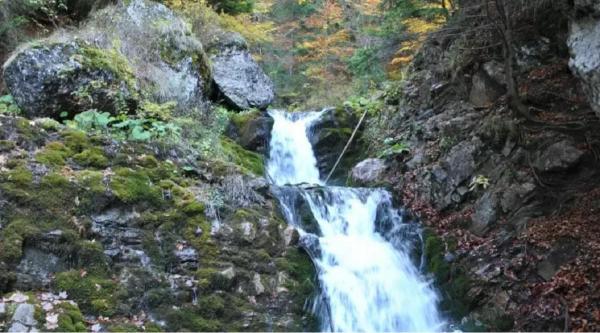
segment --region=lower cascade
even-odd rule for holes
[[[418,234],[414,224],[404,223],[399,211],[392,206],[391,196],[386,190],[326,186],[320,179],[313,150],[309,140],[311,126],[320,116],[320,112],[289,113],[282,111],[270,111],[275,121],[272,133],[268,173],[287,220],[299,229],[302,243],[313,259],[318,271],[321,294],[314,303],[313,310],[321,319],[323,331],[438,331],[443,329],[444,323],[436,307],[437,297],[435,292],[420,274],[410,255]],[[316,224],[307,222],[306,214],[307,208]]]

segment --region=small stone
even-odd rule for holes
[[[382,180],[384,173],[386,169],[385,161],[381,159],[374,158],[370,158],[360,162],[352,169],[351,173],[351,177],[354,182],[361,185],[366,185],[370,184],[375,183]]]
[[[575,166],[581,159],[584,153],[575,147],[573,143],[568,140],[564,140],[553,144],[544,151],[540,153],[534,163],[535,166],[538,170],[546,172],[552,172],[565,171]]]
[[[224,277],[229,280],[232,280],[236,275],[234,268],[235,267],[230,267],[220,272],[220,274]]]
[[[258,295],[259,295],[265,292],[265,288],[261,280],[260,274],[256,273],[255,273],[253,277],[253,281],[252,282],[254,289],[255,294]]]

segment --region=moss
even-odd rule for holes
[[[65,165],[66,159],[73,155],[72,151],[61,142],[49,142],[44,148],[44,149],[36,154],[36,161],[47,165],[56,167]]]
[[[117,286],[115,282],[89,273],[82,277],[79,271],[71,271],[63,272],[57,274],[54,282],[56,290],[66,291],[70,297],[74,299],[84,311],[95,315],[110,316],[114,315],[116,304],[114,294],[117,290]]]
[[[0,140],[0,152],[6,152],[12,150],[16,147],[16,145],[14,141],[4,140]]]
[[[172,116],[177,104],[176,102],[172,101],[161,104],[153,103],[148,101],[144,101],[141,106],[140,110],[138,110],[138,114],[145,118],[149,118],[164,121],[168,121],[172,119]]]
[[[21,258],[23,245],[24,241],[29,238],[34,238],[40,234],[40,230],[35,225],[32,221],[24,218],[17,218],[14,220],[9,222],[8,226],[3,229],[1,234],[0,251],[0,261],[8,263],[12,263],[16,262]]]
[[[262,111],[255,109],[252,110],[244,111],[243,112],[235,113],[230,114],[230,120],[233,125],[238,129],[242,129],[249,123],[254,120],[258,118],[262,115]]]
[[[53,119],[49,118],[42,118],[37,120],[36,119],[36,124],[44,130],[47,131],[51,132],[55,132],[59,130],[61,126],[61,124],[57,121]]]
[[[233,281],[227,278],[217,270],[213,268],[202,268],[196,271],[196,276],[198,279],[198,285],[203,289],[208,291],[221,290],[227,291],[233,287]]]
[[[124,81],[132,91],[136,86],[136,82],[133,70],[126,58],[115,49],[110,49],[108,50],[91,47],[82,47],[79,53],[84,56],[84,64],[91,68],[107,70],[115,74],[119,79]]]
[[[195,332],[204,331],[220,331],[223,329],[223,325],[219,321],[211,319],[205,319],[200,315],[195,313],[192,308],[185,307],[178,309],[172,309],[166,310],[165,317],[171,331],[197,331]]]
[[[279,269],[288,273],[289,275],[295,282],[288,284],[288,287],[294,300],[295,308],[295,312],[300,313],[304,312],[303,306],[306,300],[314,295],[317,287],[316,282],[316,271],[313,263],[308,255],[304,250],[297,248],[291,248],[287,250],[284,258],[280,258],[276,259],[276,264]]]
[[[120,324],[115,324],[108,326],[107,331],[110,332],[142,332],[143,330],[136,326],[132,324],[127,324],[124,323]]]
[[[442,310],[447,312],[454,318],[458,320],[468,314],[472,306],[472,299],[467,295],[471,285],[469,277],[465,274],[459,266],[450,265],[444,258],[446,247],[445,242],[430,231],[424,231],[424,238],[425,242],[424,251],[428,271],[433,274],[436,284],[442,293],[442,300],[440,306]]]
[[[145,155],[145,154],[138,157],[137,160],[138,165],[139,165],[145,168],[156,168],[160,165],[158,161],[154,156],[150,155]]]
[[[221,137],[221,146],[224,154],[227,159],[231,162],[239,166],[244,170],[257,175],[263,175],[265,170],[264,163],[264,159],[262,155],[246,150],[230,139],[225,137]]]
[[[120,168],[115,170],[115,174],[110,183],[110,187],[121,201],[125,203],[133,203],[146,202],[149,204],[157,204],[161,202],[162,198],[160,189],[152,184],[152,183],[146,172],[142,170],[135,170],[127,168]]]
[[[58,327],[57,331],[62,332],[86,332],[85,320],[78,306],[72,304],[67,302],[64,302],[59,305],[63,312],[59,315],[58,322]]]
[[[107,272],[109,268],[108,264],[106,260],[106,256],[103,251],[103,247],[100,242],[96,242],[84,240],[77,244],[78,249],[76,254],[78,263],[78,266],[86,268],[89,273],[96,274],[103,274]]]
[[[205,206],[202,202],[195,201],[188,203],[182,207],[182,211],[186,214],[190,216],[193,216],[203,214],[205,210]]]
[[[65,145],[74,152],[78,153],[83,151],[91,146],[90,141],[88,137],[85,132],[77,130],[68,130],[64,132],[63,131],[62,135]]]
[[[31,171],[24,166],[20,165],[13,169],[8,172],[4,174],[4,179],[9,182],[15,185],[25,187],[29,186],[33,180],[33,176]]]
[[[104,154],[104,151],[98,148],[91,148],[83,151],[73,156],[73,160],[80,165],[86,167],[102,168],[106,168],[109,164],[108,160]]]

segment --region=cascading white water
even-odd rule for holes
[[[318,270],[323,299],[327,310],[322,313],[324,330],[378,332],[401,331],[437,331],[444,327],[436,307],[437,300],[436,295],[427,282],[421,278],[409,256],[408,246],[395,246],[384,237],[378,227],[385,223],[394,224],[392,230],[399,230],[403,223],[398,211],[392,208],[390,194],[382,189],[360,189],[328,186],[308,188],[296,186],[286,186],[285,190],[276,191],[289,221],[302,229],[294,198],[300,196],[308,205],[318,225],[318,233],[305,235],[318,240],[315,245],[319,250],[312,253]],[[308,136],[310,126],[319,117],[320,113],[289,114],[282,111],[271,111],[275,121],[272,133],[268,171],[270,177],[275,185],[308,183],[322,185],[316,165],[316,161]],[[388,233],[387,238],[402,237],[396,233]]]

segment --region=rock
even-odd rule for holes
[[[33,289],[47,286],[51,281],[52,274],[68,269],[68,265],[60,258],[53,254],[36,248],[27,247],[23,250],[24,254],[19,264],[16,269],[17,273],[17,286],[22,289]]]
[[[72,115],[90,109],[98,109],[114,113],[131,111],[137,107],[137,94],[132,73],[128,69],[126,60],[109,52],[100,50],[86,43],[80,42],[69,42],[65,43],[46,43],[30,46],[19,52],[5,63],[3,76],[9,90],[16,102],[28,117],[48,117],[60,119],[63,111]]]
[[[497,196],[491,192],[487,192],[479,199],[478,199],[474,206],[475,211],[472,217],[472,223],[470,229],[473,233],[479,236],[483,236],[496,221],[497,220],[498,210],[497,212],[498,203]]]
[[[220,274],[228,280],[232,280],[235,278],[236,274],[234,267],[230,267],[220,272]]]
[[[237,47],[231,47],[220,51],[211,57],[213,75],[213,79],[220,95],[230,104],[234,107],[242,110],[254,108],[264,109],[274,101],[274,88],[271,80],[254,60],[248,51]]]
[[[231,121],[227,129],[227,135],[245,149],[259,152],[264,154],[268,154],[271,132],[274,120],[266,113],[256,110],[257,111],[244,112],[231,116]]]
[[[30,332],[34,331],[37,324],[37,322],[34,318],[35,314],[35,307],[31,304],[24,303],[18,305],[13,316],[11,320],[11,325],[7,332]]]
[[[194,248],[182,242],[183,243],[178,243],[174,254],[177,259],[182,266],[188,269],[198,269],[198,259],[199,261],[198,252]]]
[[[570,22],[569,35],[567,42],[571,55],[569,66],[572,72],[581,80],[583,89],[589,101],[592,108],[600,118],[600,21],[599,17],[600,11],[600,2],[596,0],[575,0],[575,10],[578,15]]]
[[[351,171],[351,180],[358,185],[365,185],[374,184],[383,181],[383,176],[387,168],[384,160],[376,158],[369,158],[357,164]]]
[[[0,301],[0,320],[3,320],[6,315],[7,310],[6,309],[6,303]]]
[[[452,148],[448,155],[444,160],[442,164],[452,185],[457,186],[470,178],[475,170],[475,157],[483,143],[477,138],[475,138],[470,141],[463,141]]]
[[[206,98],[211,92],[211,77],[209,61],[202,44],[192,32],[190,25],[164,5],[153,1],[143,0],[132,0],[130,1],[119,1],[118,5],[109,7],[96,13],[73,37],[81,38],[102,48],[110,50],[117,50],[127,58],[142,90],[154,103],[176,102],[177,110],[189,112],[206,104]]]
[[[549,252],[543,260],[537,265],[537,273],[547,281],[551,280],[558,271],[562,265],[566,264],[577,256],[577,243],[571,239],[560,239],[557,243]]]
[[[265,288],[261,280],[261,278],[260,274],[256,273],[255,273],[253,277],[252,283],[254,295],[260,295],[264,293],[265,292]]]
[[[505,89],[501,85],[501,84],[492,79],[485,71],[481,70],[473,75],[472,82],[472,86],[469,99],[472,104],[476,107],[489,107],[499,98],[505,93]]]
[[[323,110],[321,117],[310,127],[311,134],[309,138],[313,147],[317,160],[317,166],[322,176],[326,175],[330,172],[332,168],[350,137],[358,121],[357,117],[351,109],[345,108]],[[350,170],[354,165],[360,161],[358,157],[363,150],[363,142],[361,139],[362,130],[359,130],[352,143],[349,147],[333,175],[329,183],[345,183],[347,176],[346,170]]]
[[[145,0],[120,1],[117,6],[110,6],[97,12],[82,26],[76,30],[61,33],[27,47],[6,62],[4,66],[4,78],[8,88],[17,103],[29,117],[47,117],[59,118],[61,112],[65,111],[72,115],[90,109],[96,109],[114,113],[135,111],[139,105],[138,88],[149,101],[156,103],[176,102],[176,109],[188,111],[206,105],[205,96],[210,93],[211,77],[207,57],[200,42],[192,35],[189,26],[164,5]]]
[[[538,154],[537,158],[534,162],[534,165],[538,170],[546,172],[552,172],[565,171],[577,165],[585,153],[575,147],[573,143],[568,140],[563,140],[549,146],[546,150]]]
[[[498,61],[495,60],[484,63],[482,67],[485,73],[492,79],[497,83],[502,85],[502,87],[506,85],[504,65]]]

